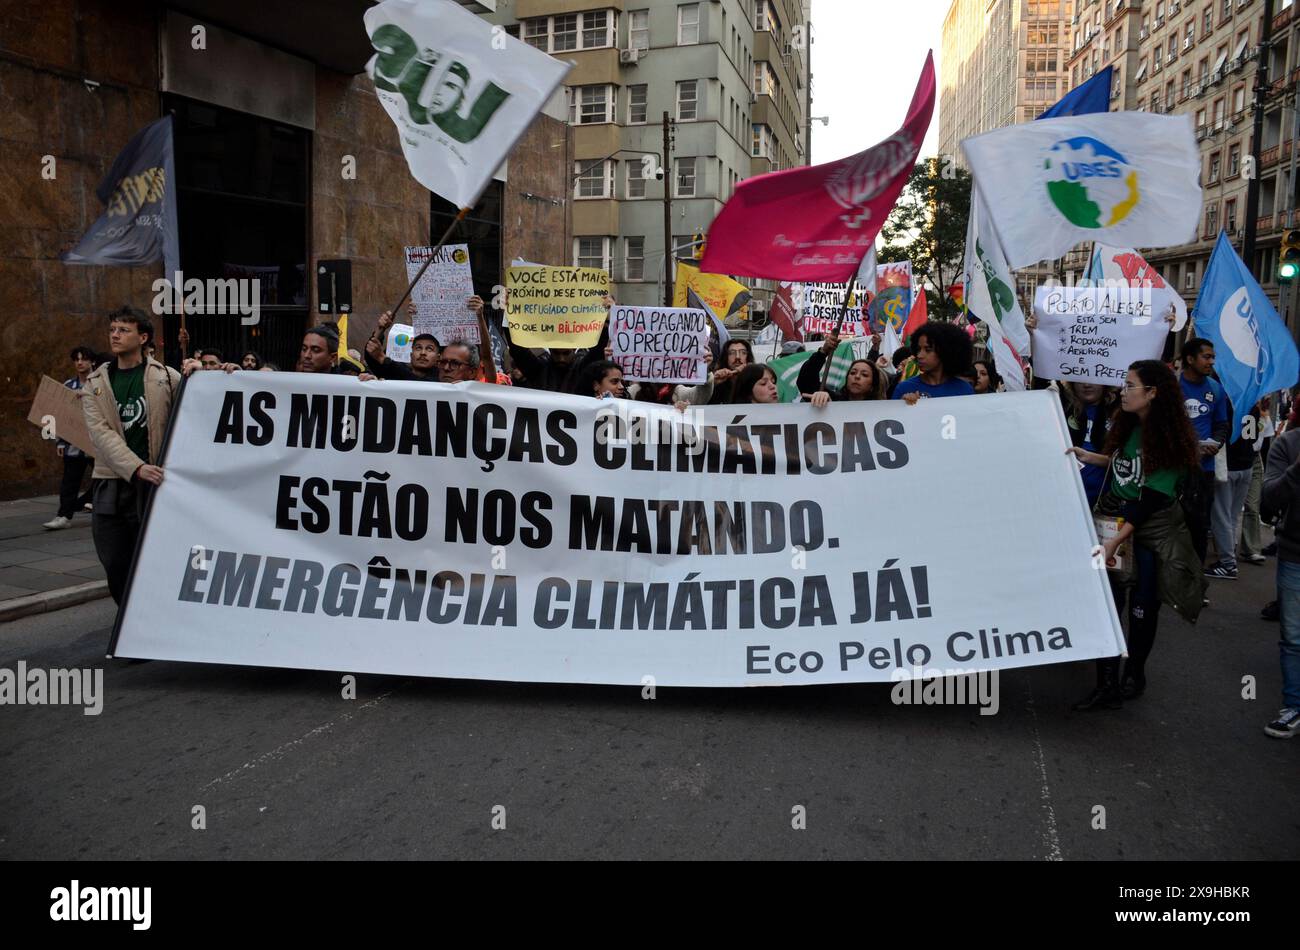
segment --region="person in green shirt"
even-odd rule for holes
[[[1083,710],[1119,708],[1123,699],[1137,699],[1146,690],[1145,666],[1154,642],[1160,604],[1157,581],[1159,565],[1155,552],[1133,535],[1154,515],[1176,503],[1181,482],[1199,467],[1198,443],[1184,408],[1182,392],[1172,371],[1159,360],[1143,360],[1131,365],[1101,454],[1074,447],[1066,450],[1085,463],[1109,468],[1107,484],[1097,504],[1097,511],[1124,518],[1118,533],[1102,545],[1106,564],[1113,564],[1117,549],[1131,538],[1137,578],[1130,590],[1110,578],[1117,610],[1122,610],[1128,600],[1128,659],[1121,682],[1119,657],[1098,659],[1097,687],[1073,708]]]

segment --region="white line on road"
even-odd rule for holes
[[[1056,819],[1052,802],[1044,752],[1037,723],[1037,715],[1032,694],[1032,687],[1027,686],[1028,694],[1027,707],[1031,715],[1031,721],[1035,750],[1035,758],[1041,778],[1041,787],[1040,796],[1044,807],[1047,827],[1044,836],[1044,840],[1047,850],[1046,861],[1063,861]]]
[[[314,728],[303,735],[271,750],[211,781],[202,787],[203,791],[230,780],[261,765],[277,760],[307,741],[332,730],[336,725],[349,721],[360,712],[376,706],[387,698],[404,683],[360,706],[355,712],[346,712],[337,718]]]

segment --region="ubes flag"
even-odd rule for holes
[[[893,136],[865,151],[832,163],[771,173],[741,182],[712,225],[701,268],[707,271],[785,280],[845,282],[854,276],[906,182],[930,123],[936,93],[932,53],[927,59],[903,125]]]
[[[421,184],[462,208],[473,206],[503,160],[560,83],[570,66],[512,37],[449,0],[385,0],[364,13],[365,27],[376,53],[366,66],[380,101],[396,125],[411,173]]]
[[[1214,343],[1216,356],[1215,369],[1233,406],[1232,442],[1239,438],[1242,420],[1264,394],[1295,385],[1300,374],[1300,357],[1290,333],[1264,293],[1232,246],[1225,233],[1221,231],[1209,262],[1197,302],[1194,319],[1196,333]]]
[[[162,259],[168,280],[179,270],[178,234],[176,204],[172,117],[166,116],[141,129],[121,151],[95,193],[107,209],[74,248],[59,255],[64,263],[126,266],[148,264]]]
[[[1065,254],[1080,241],[1096,241],[1120,246],[1163,247],[1193,240],[1201,206],[1200,155],[1189,115],[1169,116],[1135,112],[1110,112],[1044,120],[1003,128],[961,142],[970,163],[974,180],[1013,269]]]

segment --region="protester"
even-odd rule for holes
[[[755,364],[744,367],[735,377],[734,382],[730,389],[728,404],[774,404],[778,402],[778,388],[776,374],[769,366]]]
[[[975,373],[974,384],[974,390],[976,394],[996,393],[1002,384],[1002,379],[996,368],[993,360],[986,358],[975,362],[974,367]]]
[[[247,371],[253,371],[260,370],[266,363],[258,352],[252,350],[248,350],[244,352],[239,361],[241,369]]]
[[[1266,561],[1262,536],[1261,505],[1264,463],[1268,456],[1272,441],[1276,434],[1273,400],[1271,396],[1261,401],[1260,427],[1256,441],[1250,481],[1243,513],[1240,541],[1241,560],[1254,565],[1261,565]]]
[[[305,373],[335,373],[339,340],[338,331],[327,324],[320,324],[309,329],[304,335],[300,351],[297,371]]]
[[[530,349],[516,344],[510,334],[508,325],[502,324],[501,331],[506,341],[511,360],[522,373],[523,384],[530,388],[569,393],[577,392],[583,373],[589,365],[603,359],[608,340],[609,324],[606,320],[597,343],[587,350],[559,348],[535,353]],[[469,298],[469,307],[479,318],[481,327],[486,328],[484,301],[476,295]],[[602,300],[608,310],[617,304],[607,293]],[[495,380],[496,374],[494,366],[490,378]]]
[[[1246,438],[1244,434],[1237,441],[1230,444],[1226,450],[1227,482],[1215,482],[1211,521],[1212,531],[1219,557],[1219,561],[1205,570],[1205,576],[1216,579],[1237,579],[1236,541],[1241,537],[1244,508],[1257,455],[1254,438]],[[1252,422],[1253,432],[1258,432],[1260,409],[1257,403],[1248,417]]]
[[[1281,637],[1279,644],[1282,681],[1282,707],[1277,717],[1265,726],[1265,734],[1277,738],[1290,738],[1300,731],[1300,428],[1289,428],[1273,440],[1267,460],[1262,493],[1261,510],[1265,519],[1280,518],[1274,531],[1278,547],[1276,581]]]
[[[1200,442],[1200,475],[1189,486],[1189,496],[1186,502],[1189,526],[1197,552],[1203,563],[1207,552],[1214,491],[1214,456],[1226,442],[1231,430],[1230,406],[1222,385],[1211,376],[1215,362],[1214,346],[1209,340],[1195,337],[1186,342],[1181,349],[1182,372],[1179,378],[1187,413]]]
[[[584,370],[576,392],[581,395],[591,395],[598,399],[624,398],[626,394],[622,369],[615,361],[601,360],[590,364]],[[641,387],[647,389],[651,387]]]
[[[856,400],[878,400],[886,398],[886,380],[884,372],[870,359],[856,359],[849,366],[844,387],[828,394],[831,401]],[[839,335],[831,331],[820,349],[811,354],[801,367],[796,384],[801,393],[810,397],[821,390],[823,368],[839,344]]]
[[[101,365],[87,380],[81,404],[94,449],[92,536],[113,598],[119,605],[124,595],[148,493],[163,482],[163,469],[154,463],[160,459],[163,438],[180,374],[143,355],[144,344],[153,336],[153,325],[141,311],[125,306],[109,315],[109,343],[113,359]]]
[[[91,509],[91,490],[81,493],[80,487],[87,470],[94,461],[80,449],[62,439],[56,441],[56,451],[63,461],[63,470],[59,495],[59,506],[55,517],[42,525],[47,530],[59,530],[69,527],[76,511],[82,508]],[[97,356],[89,347],[77,346],[70,353],[75,375],[63,382],[65,386],[81,394],[94,369]]]
[[[1162,596],[1183,615],[1194,619],[1199,610],[1203,583],[1177,498],[1180,484],[1195,473],[1199,460],[1195,435],[1188,422],[1176,376],[1159,360],[1142,360],[1131,365],[1101,454],[1073,445],[1068,451],[1087,464],[1109,466],[1108,486],[1099,499],[1095,510],[1099,515],[1124,519],[1116,534],[1102,544],[1104,562],[1110,567],[1120,546],[1128,541],[1136,573],[1130,582],[1115,572],[1109,576],[1117,610],[1122,611],[1128,597],[1128,659],[1121,682],[1119,657],[1108,657],[1097,660],[1097,685],[1089,695],[1074,706],[1075,710],[1118,709],[1124,699],[1140,698],[1146,687],[1145,667],[1154,642]]]
[[[386,351],[386,339],[393,322],[392,312],[385,311],[380,315],[375,332],[367,341],[365,361],[371,372],[381,379],[440,382],[439,360],[441,355],[437,339],[432,334],[422,333],[413,338],[411,348],[411,359],[409,364],[387,358]]]
[[[479,379],[481,359],[479,346],[459,341],[450,343],[445,347],[439,361],[440,381],[444,383],[452,383],[474,381]]]
[[[1120,402],[1119,390],[1114,387],[1106,387],[1093,383],[1064,383],[1062,393],[1067,403],[1067,424],[1074,445],[1093,453],[1100,452],[1104,446],[1110,421]],[[1096,505],[1109,465],[1084,464],[1080,472],[1089,505]]]
[[[957,377],[964,373],[969,373],[973,355],[973,346],[968,335],[955,325],[938,321],[928,321],[912,334],[911,350],[920,374],[897,384],[891,397],[915,404],[919,399],[974,394],[973,386]]]

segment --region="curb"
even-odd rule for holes
[[[106,580],[100,580],[65,588],[25,596],[0,603],[0,623],[6,622],[35,614],[53,611],[105,597],[109,594]]]

